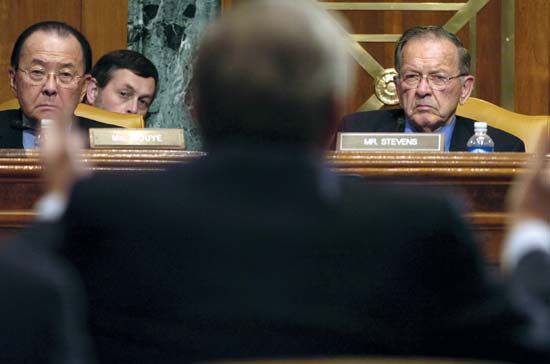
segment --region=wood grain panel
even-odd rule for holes
[[[97,61],[103,54],[113,50],[127,48],[128,0],[82,0],[82,25],[81,30],[85,35],[91,44],[93,51],[93,62]]]
[[[476,23],[477,27],[476,66],[476,82],[474,94],[477,97],[500,106],[501,72],[501,53],[500,49],[501,35],[500,29],[501,29],[500,17],[501,11],[501,1],[491,0],[478,14]]]
[[[504,208],[505,196],[515,177],[523,172],[530,157],[523,153],[497,153],[489,155],[482,155],[466,153],[342,153],[328,152],[325,157],[329,168],[338,173],[362,176],[369,180],[399,187],[411,187],[439,194],[452,191],[455,200],[461,202],[466,219],[470,222],[482,245],[488,263],[492,265],[498,264],[502,239],[509,217]],[[27,225],[33,215],[32,206],[43,189],[41,174],[42,170],[38,151],[8,150],[0,150],[0,237],[5,236]],[[82,156],[90,168],[98,173],[126,174],[163,170],[177,164],[190,162],[202,157],[203,153],[178,150],[89,150],[83,151]]]
[[[444,25],[454,14],[454,12],[442,11],[340,11],[349,21],[352,27],[353,33],[360,34],[402,34],[406,29],[420,24],[425,25],[431,24],[440,25]],[[394,65],[394,56],[395,42],[360,42],[361,46],[379,62],[382,67],[391,69]],[[372,77],[361,68],[358,73],[358,79],[357,86],[352,94],[352,98],[348,112],[353,112],[363,104],[374,92],[374,81]],[[468,28],[467,26],[459,32],[459,36],[467,46],[469,38]]]
[[[550,12],[550,0],[515,0],[515,44],[514,111],[522,113],[536,115],[550,114],[550,23],[548,19]],[[477,14],[476,63],[476,83],[475,96],[500,105],[502,84],[500,71],[503,60],[501,54],[501,20],[502,2],[498,0],[492,0]],[[443,25],[454,12],[416,11],[341,11],[350,21],[355,33],[400,34],[406,29],[418,24],[436,24]],[[361,69],[358,72],[358,82],[348,109],[353,110],[374,93],[373,79]],[[394,43],[361,43],[379,62],[385,68],[393,66]],[[457,33],[466,47],[470,47],[469,30],[467,25]],[[236,4],[247,0],[222,0],[222,10],[227,10]],[[424,1],[415,0],[382,0],[378,2],[408,3]],[[325,2],[375,2],[355,0],[321,0]],[[426,2],[439,2],[444,3],[464,2],[468,0],[439,0]]]
[[[221,6],[222,10],[225,9],[229,9],[232,5],[233,1],[231,0],[221,0]]]
[[[516,3],[515,62],[516,69],[515,74],[515,108],[517,112],[528,114],[550,114],[550,0],[517,0]]]

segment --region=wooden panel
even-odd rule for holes
[[[221,0],[221,6],[222,10],[227,9],[229,9],[232,5],[233,1],[231,0]]]
[[[515,0],[515,42],[514,111],[532,115],[550,115],[550,39],[550,23],[548,19],[550,12],[550,0]],[[486,6],[477,13],[475,50],[476,56],[475,73],[477,80],[474,94],[478,97],[501,106],[501,67],[503,61],[510,61],[501,57],[501,15],[503,2],[499,0],[490,0]],[[442,24],[452,16],[453,12],[443,11],[372,11],[341,11],[351,22],[355,33],[397,34],[409,27],[419,24]],[[373,80],[363,69],[358,70],[358,82],[348,108],[351,112],[361,105],[374,91]],[[385,68],[393,66],[393,43],[360,43]],[[457,33],[466,47],[470,47],[470,29],[467,25]],[[222,10],[226,10],[237,3],[250,0],[222,0]],[[345,0],[321,0],[328,3],[359,2],[371,3],[375,1]],[[382,0],[378,2],[402,3],[423,2],[418,0]],[[424,2],[441,3],[462,3],[468,0],[441,0]]]
[[[522,153],[499,153],[487,155],[481,155],[466,153],[422,153],[403,154],[399,153],[386,154],[382,153],[344,153],[332,152],[327,154],[327,161],[331,169],[342,174],[354,174],[397,186],[413,187],[432,192],[452,191],[455,199],[459,200],[464,209],[466,219],[471,223],[489,263],[494,265],[499,263],[501,243],[508,219],[504,206],[505,196],[514,177],[522,171],[529,156]],[[37,151],[9,150],[0,150],[0,236],[9,234],[25,226],[32,216],[32,205],[42,191],[41,169],[39,155]],[[94,169],[99,173],[118,173],[125,174],[143,171],[156,171],[168,168],[176,163],[186,163],[201,157],[204,153],[175,150],[89,150],[83,152],[83,158],[95,165]]]
[[[500,106],[501,73],[500,70],[501,66],[500,35],[500,23],[501,1],[492,0],[478,13],[477,20],[477,37],[475,74],[476,78],[476,83],[474,93],[475,96]]]
[[[421,11],[403,10],[344,10],[339,12],[349,20],[354,34],[402,34],[404,30],[417,25],[443,25],[455,15],[456,11],[439,11],[425,10]],[[482,36],[478,38],[476,49],[479,54],[476,65],[479,84],[484,85],[477,88],[477,96],[491,101],[498,104],[500,95],[500,67],[499,32],[493,31],[500,28],[499,17],[494,16],[495,12],[500,15],[500,1],[493,1],[494,3],[487,9],[482,9],[478,14],[476,23],[478,30],[484,32]],[[352,112],[358,109],[374,92],[374,78],[359,66],[357,73],[358,79],[357,85],[348,104],[348,112]],[[395,42],[360,42],[361,46],[384,68],[392,68]],[[467,24],[457,34],[466,46],[469,47],[470,28]],[[408,0],[387,0],[380,2],[389,3],[418,3],[422,1]],[[441,0],[431,3],[464,3],[464,0]],[[348,0],[322,0],[327,3],[339,3],[352,2]],[[232,0],[225,9],[235,4],[247,0]],[[353,1],[368,3],[373,1]]]
[[[13,97],[7,81],[7,76],[13,44],[20,33],[26,28],[36,22],[47,20],[57,20],[65,22],[79,30],[87,37],[91,44],[94,56],[94,60],[106,52],[115,49],[126,48],[127,40],[127,0],[4,0],[0,0],[0,26],[3,30],[0,35],[0,69],[4,82],[0,82],[0,102],[4,101]]]
[[[128,4],[127,0],[82,0],[82,25],[81,30],[85,35],[91,44],[93,51],[93,63],[104,54],[113,50],[127,48],[127,33],[128,11]]]
[[[428,24],[443,25],[456,13],[453,11],[405,11],[385,10],[351,11],[348,10],[344,11],[339,11],[350,21],[354,34],[401,34],[408,28],[421,24]],[[358,78],[357,86],[353,93],[348,112],[352,112],[358,109],[370,96],[374,94],[374,78],[360,67],[357,74]],[[395,42],[360,42],[361,46],[370,54],[374,57],[379,64],[384,68],[392,68],[394,65],[394,56]],[[468,27],[466,25],[458,34],[467,47],[469,38]],[[325,1],[330,3],[339,2],[346,2],[343,0],[337,1]],[[403,2],[405,1],[390,0],[385,2]],[[447,0],[442,2],[453,3],[458,1],[451,1]]]
[[[515,63],[516,67],[515,76],[515,107],[517,112],[529,114],[550,114],[550,0],[516,0],[516,13],[515,52],[516,56]]]

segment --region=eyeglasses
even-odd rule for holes
[[[407,86],[411,88],[416,88],[420,83],[422,79],[426,78],[429,86],[434,90],[441,90],[445,89],[450,81],[457,78],[468,75],[463,73],[453,76],[448,77],[440,75],[424,75],[416,73],[406,73],[399,76],[399,79]]]
[[[34,85],[43,85],[47,80],[50,74],[56,79],[59,86],[66,88],[70,88],[74,87],[82,76],[71,70],[61,70],[54,72],[48,72],[41,68],[36,68],[26,69],[18,68],[18,70],[24,73],[27,77],[29,82]]]

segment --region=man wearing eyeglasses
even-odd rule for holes
[[[339,132],[398,132],[413,133],[417,132],[442,133],[445,138],[445,151],[466,151],[467,140],[474,134],[474,120],[456,115],[457,105],[465,103],[473,90],[475,79],[470,73],[470,55],[459,39],[453,34],[438,26],[417,26],[406,31],[399,40],[395,52],[395,68],[398,74],[394,80],[402,109],[384,110],[355,113],[344,117]],[[518,138],[501,130],[488,126],[488,132],[495,144],[495,151],[525,152],[524,143]]]
[[[12,52],[9,73],[10,85],[20,104],[20,109],[0,112],[0,148],[18,148],[33,149],[38,145],[39,139],[37,131],[41,120],[48,119],[66,124],[68,128],[79,127],[86,131],[90,128],[109,126],[92,120],[76,117],[74,111],[84,95],[90,75],[92,57],[89,43],[81,33],[65,23],[50,21],[35,24],[23,31],[16,41]]]

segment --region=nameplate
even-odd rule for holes
[[[158,128],[146,128],[142,129],[122,128],[89,128],[90,144],[91,148],[123,148],[130,147],[155,149],[156,148],[176,148],[181,149],[185,148],[184,138],[182,129]]]
[[[338,133],[337,138],[337,145],[336,150],[341,151],[393,151],[402,152],[400,151],[433,152],[444,151],[444,135],[436,133]]]

